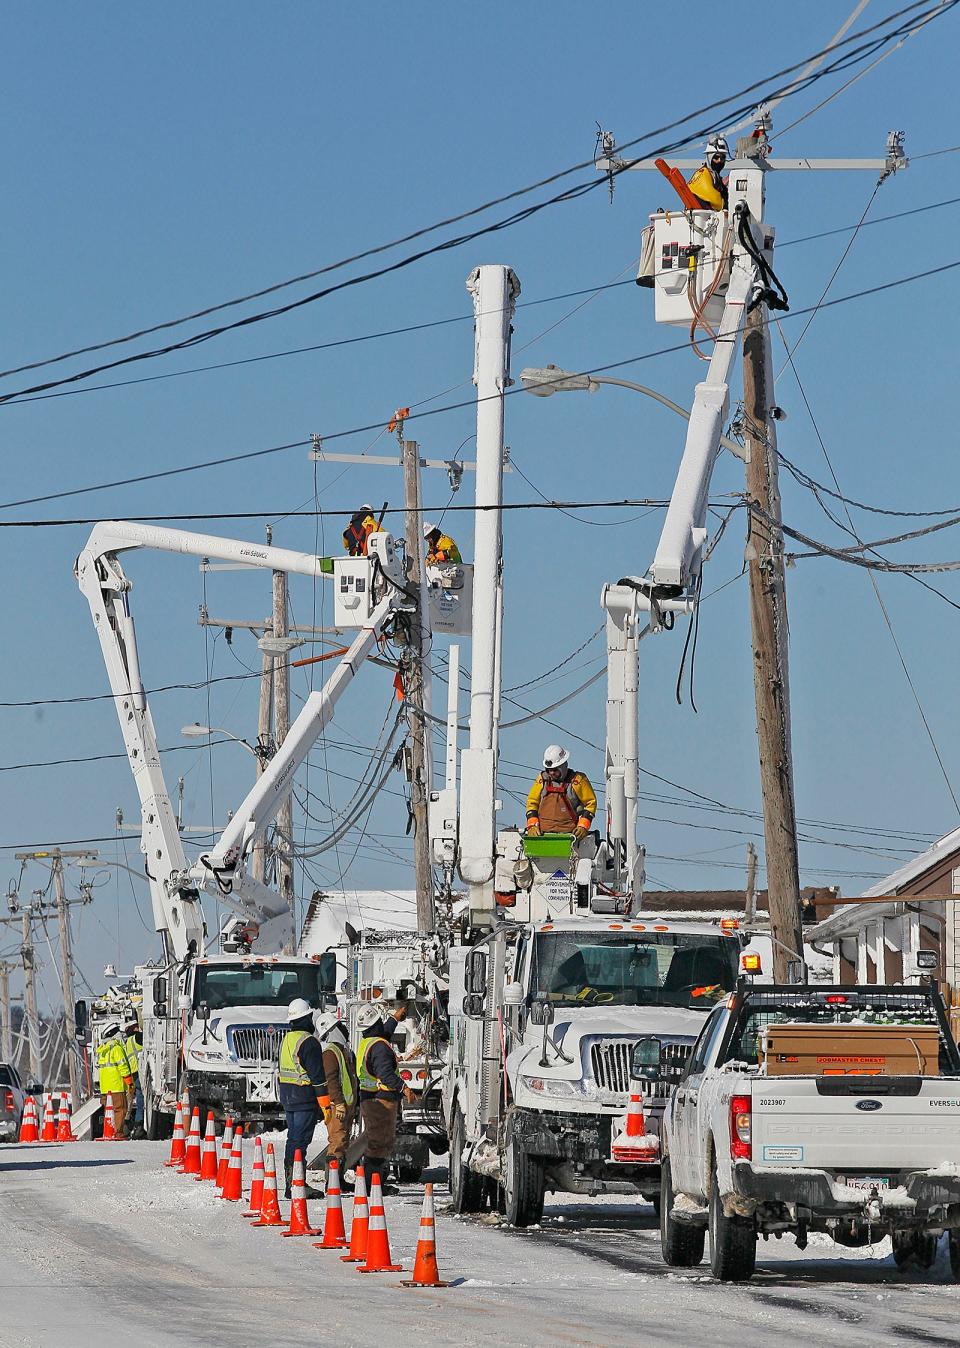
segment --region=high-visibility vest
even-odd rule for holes
[[[333,1052],[337,1059],[339,1067],[340,1086],[345,1102],[348,1107],[354,1103],[354,1084],[345,1053],[342,1047],[333,1043],[324,1043],[323,1052],[329,1051]]]
[[[96,1063],[99,1073],[99,1089],[102,1094],[123,1092],[125,1088],[125,1079],[132,1075],[124,1045],[117,1037],[100,1042],[96,1051]]]
[[[311,1078],[303,1068],[297,1055],[297,1051],[302,1043],[310,1036],[306,1030],[287,1031],[282,1042],[279,1057],[279,1083],[294,1086],[311,1086]]]
[[[131,1075],[137,1076],[139,1068],[139,1055],[137,1047],[135,1035],[130,1035],[126,1040],[124,1046],[128,1061],[131,1071]]]
[[[385,1086],[378,1078],[371,1075],[366,1066],[366,1057],[373,1044],[382,1043],[390,1047],[389,1041],[380,1036],[362,1038],[358,1048],[356,1064],[358,1083],[361,1091],[374,1092],[379,1090],[391,1092],[392,1088]]]

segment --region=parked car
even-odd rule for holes
[[[14,1141],[18,1138],[26,1095],[24,1087],[16,1067],[11,1064],[0,1062],[0,1140]]]
[[[741,986],[714,1009],[702,1031],[664,1115],[660,1238],[667,1265],[692,1267],[700,1262],[709,1230],[711,1272],[722,1281],[739,1281],[753,1275],[758,1236],[792,1234],[802,1250],[810,1231],[826,1232],[841,1246],[863,1247],[889,1234],[898,1266],[932,1266],[940,1235],[947,1232],[952,1275],[960,1280],[960,1059],[938,990],[929,984],[905,986]]]

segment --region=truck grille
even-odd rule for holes
[[[234,1056],[240,1061],[277,1063],[279,1056],[279,1051],[285,1029],[282,1025],[253,1026],[231,1027],[228,1032],[229,1046]]]
[[[590,1061],[592,1074],[598,1088],[626,1096],[630,1089],[630,1070],[635,1040],[603,1040],[592,1044],[590,1050]],[[667,1087],[667,1093],[677,1084],[683,1072],[692,1047],[692,1042],[665,1042],[661,1064],[661,1082]],[[644,1080],[640,1085],[641,1093],[650,1096],[664,1094],[663,1087],[654,1082]]]

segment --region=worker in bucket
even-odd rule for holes
[[[427,545],[426,561],[427,565],[436,565],[444,563],[462,563],[462,555],[455,541],[443,532],[439,526],[428,522],[423,525],[423,534]]]
[[[368,543],[370,534],[381,531],[381,525],[376,516],[374,506],[364,503],[351,517],[347,528],[343,533],[344,545],[350,557],[366,557],[368,553]]]
[[[688,186],[703,208],[718,211],[726,211],[728,202],[728,187],[722,176],[729,154],[729,148],[725,136],[719,135],[709,140],[705,148],[705,161],[689,180]]]
[[[341,1187],[348,1190],[352,1187],[344,1178],[347,1159],[347,1150],[356,1114],[359,1093],[355,1058],[349,1046],[346,1025],[335,1012],[319,1012],[314,1015],[315,1035],[321,1045],[327,1092],[330,1103],[324,1114],[328,1137],[326,1161],[337,1160],[341,1179]]]
[[[142,1034],[139,1021],[135,1015],[130,1015],[124,1026],[124,1046],[133,1078],[134,1092],[134,1108],[132,1116],[127,1119],[127,1136],[136,1140],[146,1138],[144,1126],[144,1102],[139,1075],[139,1062],[142,1049]]]
[[[388,1191],[397,1192],[396,1186],[388,1183],[387,1171],[394,1151],[401,1095],[410,1103],[417,1101],[414,1093],[399,1076],[397,1055],[391,1042],[399,1023],[407,1014],[407,1003],[400,1003],[389,1014],[382,1004],[369,1003],[362,1006],[357,1015],[357,1025],[361,1035],[356,1061],[361,1113],[366,1141],[364,1164],[367,1181],[375,1173],[379,1174],[383,1185]]]
[[[545,833],[571,834],[577,840],[581,839],[590,831],[597,808],[596,795],[586,775],[570,768],[568,751],[562,745],[552,744],[544,751],[543,770],[536,778],[527,798],[526,813],[526,830],[529,835],[536,836]]]
[[[122,1135],[125,1120],[134,1097],[133,1074],[121,1034],[120,1024],[116,1021],[109,1021],[103,1026],[96,1052],[99,1092],[103,1102],[105,1117],[108,1101],[113,1101],[114,1127],[118,1136]]]
[[[287,1015],[288,1028],[281,1043],[279,1057],[279,1099],[285,1115],[287,1136],[284,1158],[285,1174],[285,1197],[290,1197],[294,1154],[299,1150],[306,1161],[308,1147],[312,1140],[317,1121],[329,1110],[331,1102],[329,1097],[321,1045],[314,1036],[314,1010],[304,998],[296,998],[289,1003]],[[321,1197],[321,1192],[307,1185],[307,1197]]]

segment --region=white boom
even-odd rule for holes
[[[150,885],[155,927],[162,934],[168,954],[180,960],[203,954],[205,931],[199,899],[202,889],[258,924],[286,913],[285,900],[246,872],[246,861],[256,840],[270,824],[295,775],[391,614],[405,604],[390,534],[380,533],[370,539],[372,580],[379,586],[378,599],[350,647],[322,689],[312,693],[268,767],[238,808],[219,842],[192,868],[186,858],[161,766],[156,735],[141,676],[134,623],[129,604],[130,584],[117,558],[120,552],[143,548],[216,559],[320,578],[332,575],[330,560],[275,547],[133,523],[112,521],[96,525],[74,568],[79,585],[91,608],[142,809],[141,848]]]

